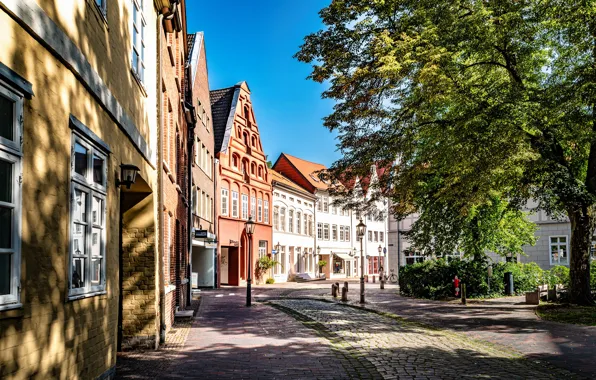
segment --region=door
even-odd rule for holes
[[[219,281],[223,284],[228,284],[229,258],[229,249],[226,247],[222,247],[221,252],[221,266],[220,270],[221,281]]]

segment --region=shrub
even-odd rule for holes
[[[502,295],[504,291],[504,273],[512,271],[514,280],[514,291],[518,294],[533,290],[545,281],[545,273],[536,263],[523,264],[519,263],[498,263],[493,265],[493,274],[489,291],[488,280],[488,262],[484,260],[453,260],[448,263],[443,259],[436,259],[401,267],[399,280],[401,294],[422,298],[439,299],[454,296],[453,280],[456,275],[466,286],[467,297],[490,297]]]
[[[551,276],[556,284],[560,284],[564,286],[565,288],[569,288],[570,283],[570,279],[569,268],[565,266],[559,266],[561,265],[553,267],[550,271],[549,270]]]
[[[275,281],[274,278],[269,278],[266,280],[266,284],[274,284]]]
[[[591,264],[590,274],[591,278],[591,281],[590,281],[592,292],[596,292],[596,261],[593,261]]]
[[[259,258],[259,259],[256,266],[254,270],[256,280],[261,280],[264,274],[270,269],[274,266],[278,264],[278,262],[274,260],[267,256],[266,256]]]

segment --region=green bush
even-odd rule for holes
[[[595,292],[596,292],[596,262],[593,261],[591,264],[590,274],[591,276],[591,280],[590,282],[592,291]]]
[[[553,279],[554,284],[560,284],[564,286],[565,288],[569,288],[570,283],[570,279],[569,268],[565,266],[559,266],[561,265],[553,267],[550,271],[549,270],[551,277],[555,277]],[[551,283],[549,283],[550,287]]]
[[[488,261],[458,260],[453,260],[448,263],[443,259],[436,259],[401,267],[399,280],[401,294],[422,298],[439,299],[454,296],[454,289],[453,280],[456,275],[465,284],[468,297],[492,297],[504,294],[504,273],[513,272],[515,294],[522,294],[527,291],[532,291],[539,285],[543,284],[547,278],[543,270],[535,263],[524,264],[520,263],[499,263],[493,264],[493,274],[489,291],[488,276]]]
[[[273,278],[269,278],[266,280],[266,284],[274,284],[275,280]]]

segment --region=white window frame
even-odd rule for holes
[[[247,194],[241,194],[241,202],[242,210],[241,208],[242,215],[242,219],[247,220],[248,220],[249,207],[248,202],[249,202],[248,198],[249,198]]]
[[[549,237],[549,253],[548,251],[549,257],[550,265],[562,265],[569,266],[570,257],[569,246],[569,239],[568,235],[554,235]],[[565,239],[564,245],[565,249],[566,253],[566,263],[561,263],[561,255],[559,254],[556,261],[553,260],[552,253],[552,247],[554,246],[559,247],[559,250],[564,244],[560,242],[561,238]],[[552,242],[552,239],[557,239],[557,242],[555,243]]]
[[[257,218],[258,222],[262,222],[263,218],[263,200],[260,198],[258,198]]]
[[[145,34],[146,22],[143,10],[143,0],[132,0],[132,27],[131,31],[132,41],[132,48],[131,65],[133,73],[141,83],[144,83],[144,79],[145,65],[144,61],[145,53]],[[140,30],[135,19],[135,15],[138,12],[140,19]],[[137,68],[134,64],[134,57],[137,56]],[[142,71],[140,74],[138,65],[142,65]],[[140,46],[136,45],[140,43]]]
[[[280,214],[279,230],[283,232],[287,231],[286,230],[286,209],[285,207],[281,207],[279,216]]]
[[[71,164],[70,211],[69,232],[68,291],[68,295],[70,299],[96,295],[105,293],[106,287],[106,271],[107,261],[106,250],[107,243],[106,228],[107,178],[108,156],[95,144],[77,132],[73,131],[71,141]],[[87,233],[85,241],[85,254],[77,256],[86,260],[84,279],[84,286],[79,288],[72,288],[73,264],[75,258],[73,254],[75,249],[74,240],[75,227],[74,214],[75,191],[86,192],[87,202],[85,209],[88,216],[87,222],[76,223],[87,226]],[[87,149],[87,171],[85,177],[75,172],[75,144],[79,144]],[[92,178],[93,172],[93,158],[95,154],[104,160],[103,175],[104,184],[95,184]],[[102,200],[101,217],[102,224],[95,224],[92,219],[93,198]],[[100,268],[99,285],[91,284],[92,270],[92,262],[94,258],[103,260]],[[100,256],[93,256],[92,250],[93,228],[101,228],[100,239]]]
[[[344,241],[344,227],[345,226],[341,225],[339,227],[339,241],[342,242]]]
[[[252,216],[253,220],[257,220],[256,209],[256,197],[252,196],[251,199],[251,207],[250,212],[251,212],[250,216]]]
[[[329,198],[327,196],[323,196],[323,208],[322,212],[327,213],[329,213]]]
[[[351,241],[350,228],[350,226],[344,226],[344,234],[345,240],[343,241],[349,242]]]
[[[234,218],[238,218],[238,214],[239,210],[238,206],[239,198],[239,194],[237,191],[233,191],[232,189],[232,217]]]
[[[425,255],[421,255],[419,252],[410,250],[411,249],[405,249],[404,252],[404,259],[405,265],[411,265],[417,263],[426,261],[427,257]],[[414,263],[408,263],[408,259],[412,259]],[[408,254],[411,252],[413,254]]]
[[[279,231],[279,206],[274,206],[273,217],[273,227],[275,231]]]
[[[10,278],[10,293],[6,294],[0,295],[0,310],[16,308],[21,307],[20,298],[21,258],[21,242],[22,218],[22,151],[23,121],[23,95],[0,80],[0,96],[4,97],[13,102],[13,118],[12,122],[13,130],[13,140],[11,140],[0,137],[0,159],[8,162],[12,164],[12,198],[11,202],[0,202],[3,208],[7,208],[12,209],[12,223],[13,229],[10,234],[11,244],[11,248],[0,248],[0,255],[11,255]]]
[[[269,201],[267,200],[265,200],[263,201],[264,205],[264,223],[269,224]]]
[[[302,234],[302,213],[299,211],[297,211],[296,214],[296,233],[298,234]]]
[[[334,224],[331,228],[331,236],[333,241],[338,241],[338,226]]]
[[[289,211],[288,209],[288,231],[289,233],[293,233],[294,231],[294,210],[290,209]]]
[[[229,190],[225,188],[221,188],[221,212],[222,216],[228,216],[229,209],[228,205],[229,201]]]
[[[317,237],[319,240],[323,240],[323,230],[322,223],[317,223]]]
[[[325,223],[324,225],[323,223],[323,240],[330,240],[330,228],[329,224]]]

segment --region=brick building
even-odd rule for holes
[[[0,378],[112,378],[115,370],[119,317],[134,316],[140,307],[121,303],[120,282],[146,287],[151,280],[151,270],[136,277],[132,272],[125,280],[119,268],[126,265],[121,259],[144,251],[155,261],[155,197],[157,136],[155,38],[142,38],[156,34],[157,13],[152,2],[133,0],[81,1],[20,0],[0,2],[0,144]],[[139,167],[136,182],[128,187],[122,181],[122,164]],[[156,302],[154,292],[137,299],[149,307]]]
[[[271,204],[271,180],[260,138],[258,129],[250,97],[250,91],[246,82],[241,82],[233,87],[211,91],[211,103],[215,141],[215,154],[219,162],[216,181],[218,198],[217,223],[218,249],[220,253],[220,261],[218,277],[220,284],[239,285],[247,279],[249,250],[249,241],[244,228],[250,214],[256,224],[252,239],[253,269],[259,257],[270,254],[272,249]]]
[[[192,288],[207,287],[215,287],[217,283],[216,275],[217,257],[215,227],[215,216],[214,177],[215,173],[214,146],[214,134],[212,121],[205,43],[203,33],[189,34],[189,46],[190,66],[192,89],[192,100],[197,113],[197,123],[192,136],[193,149],[192,168],[192,231],[195,231],[191,240],[191,282]]]

